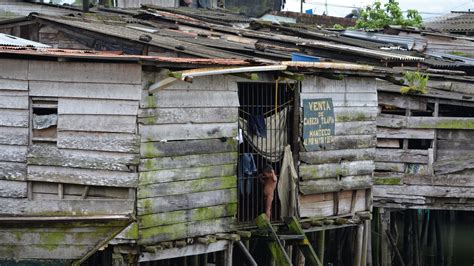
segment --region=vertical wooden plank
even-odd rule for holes
[[[389,210],[382,208],[380,208],[380,219],[381,221],[379,233],[380,233],[380,239],[381,259],[380,257],[381,262],[381,266],[391,266],[391,255],[389,249],[389,241],[386,233],[385,232],[389,230],[390,226],[390,214]]]
[[[27,188],[27,194],[28,200],[33,200],[33,191],[32,186],[33,188],[33,183],[30,181],[28,181]]]
[[[58,197],[59,199],[63,199],[64,197],[64,192],[63,185],[62,183],[58,183]]]
[[[324,265],[324,261],[325,245],[325,239],[326,233],[325,235],[326,230],[321,230],[323,231],[319,231],[317,237],[317,256],[318,256],[320,260],[322,265]]]

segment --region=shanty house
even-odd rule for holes
[[[48,49],[2,48],[1,103],[2,156],[0,205],[2,242],[0,255],[3,260],[43,260],[84,261],[97,251],[109,245],[118,254],[138,254],[137,261],[151,261],[224,251],[228,258],[233,242],[239,240],[236,230],[250,230],[264,211],[262,185],[258,179],[261,168],[268,164],[274,168],[280,179],[273,203],[271,221],[283,223],[286,216],[300,217],[297,222],[304,222],[307,233],[335,228],[360,225],[359,237],[366,242],[368,233],[362,229],[371,211],[371,188],[376,136],[377,95],[375,77],[366,77],[374,68],[355,65],[291,63],[259,66],[242,60],[185,59],[119,55],[88,51],[71,51]],[[259,135],[251,130],[253,120],[264,122]],[[241,171],[249,166],[244,158],[253,160],[253,172]],[[328,78],[325,73],[341,74],[339,79]],[[226,65],[222,68],[202,68],[211,65]],[[280,225],[281,235],[287,228]]]

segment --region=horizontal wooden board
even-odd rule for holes
[[[7,162],[26,162],[27,146],[6,145],[0,145],[0,161]]]
[[[400,172],[405,172],[405,163],[401,163],[385,162],[375,162],[375,170],[377,171],[381,171]]]
[[[0,96],[0,108],[11,109],[28,109],[29,107],[29,100],[27,95],[23,96],[24,95],[3,95],[6,93],[1,93]]]
[[[399,139],[383,139],[379,138],[381,139],[377,139],[377,148],[401,148],[401,144]]]
[[[140,159],[139,172],[148,171],[164,169],[185,168],[194,167],[198,167],[216,165],[221,165],[233,163],[237,163],[237,152],[229,152],[225,153],[215,153],[199,155],[190,155],[184,156],[168,157],[149,159]]]
[[[373,121],[355,121],[351,122],[341,122],[335,123],[335,134],[338,135],[358,135],[356,134],[364,135],[368,135],[372,134],[375,135],[376,131],[376,123]]]
[[[0,62],[0,78],[7,79],[27,80],[28,68],[28,60],[8,59],[1,59]]]
[[[153,142],[142,143],[140,151],[141,155],[141,158],[151,158],[188,155],[216,153],[237,151],[237,141],[231,138],[224,139],[205,139],[181,141]]]
[[[9,79],[1,78],[0,79],[0,90],[11,90],[24,91],[28,90],[28,81],[24,80]],[[3,72],[1,75],[3,76],[4,74]]]
[[[303,195],[314,194],[339,191],[344,190],[364,189],[372,187],[372,175],[363,175],[361,176],[352,176],[342,177],[339,181],[335,178],[329,179],[325,179],[313,180],[305,181],[300,183],[300,191]]]
[[[97,115],[128,115],[133,116],[138,114],[138,101],[125,100],[85,99],[59,98],[58,103],[58,113],[62,115],[65,114]]]
[[[350,161],[373,160],[375,157],[375,148],[370,148],[366,149],[355,149],[333,150],[329,150],[309,152],[300,152],[300,160],[305,163],[310,164],[336,163],[343,161]]]
[[[238,109],[230,107],[219,107],[217,108],[160,108],[140,109],[139,120],[138,118],[139,123],[148,125],[159,124],[177,124],[196,123],[200,124],[205,123],[216,123],[237,122],[238,118]]]
[[[378,107],[374,106],[370,106],[372,107],[334,107],[334,112],[336,120],[336,122],[361,121],[375,121],[376,118],[378,113]]]
[[[374,190],[374,196],[379,195],[383,196],[385,194],[391,197],[399,197],[403,195],[412,196],[437,197],[462,198],[474,198],[474,187],[466,187],[468,188],[461,187],[435,186],[409,185],[411,186],[377,186],[377,190]]]
[[[60,131],[57,137],[57,144],[58,148],[71,149],[90,150],[95,151],[104,151],[121,152],[138,153],[140,148],[140,137],[134,134],[116,133],[81,132],[68,131],[70,132]]]
[[[61,183],[102,186],[119,187],[136,187],[138,182],[138,173],[101,170],[80,169],[63,167],[47,166],[42,166],[28,165],[28,180],[36,181]]]
[[[121,83],[126,84],[141,84],[141,65],[137,63],[100,63],[96,62],[92,63],[88,62],[78,62],[40,61],[29,61],[28,78],[30,80],[48,81],[52,80],[70,82],[101,82],[111,84]]]
[[[0,198],[0,215],[14,215],[37,216],[71,216],[110,215],[128,215],[133,213],[134,207],[134,200],[104,200],[106,199],[96,200],[83,199],[79,200],[34,200],[22,199]]]
[[[474,140],[474,130],[459,130],[439,129],[441,130],[437,130],[437,138],[440,139],[445,140],[466,141],[472,141],[473,138]]]
[[[302,83],[302,93],[324,93],[333,94],[351,92],[367,92],[376,93],[376,87],[375,78],[359,77],[343,77],[345,78],[340,80],[336,79],[330,79],[318,76],[308,76]]]
[[[374,170],[374,162],[370,160],[366,161],[356,161],[348,162],[334,163],[315,165],[310,165],[304,164],[300,165],[299,169],[301,178],[306,181],[307,180],[329,178],[345,176],[364,175],[371,175]]]
[[[28,138],[29,134],[29,130],[28,128],[6,127],[0,127],[0,144],[11,145],[28,145],[29,140]]]
[[[136,116],[132,116],[112,115],[59,115],[58,124],[58,130],[63,131],[75,131],[98,132],[123,133],[136,133]]]
[[[377,121],[377,125],[378,127],[397,128],[405,128],[407,125],[407,117],[403,115],[397,115],[383,114],[379,114],[379,115],[376,120]]]
[[[216,177],[236,175],[236,163],[231,164],[226,164],[214,166],[195,167],[187,168],[167,169],[154,171],[142,172],[139,173],[139,185],[143,185],[181,181],[191,180]]]
[[[381,162],[392,162],[415,163],[419,163],[428,164],[428,150],[409,149],[405,150],[401,149],[386,149],[376,148],[376,161]]]
[[[193,193],[226,189],[233,188],[237,187],[237,176],[224,176],[222,177],[218,177],[199,179],[187,181],[181,181],[164,183],[145,185],[140,185],[137,190],[137,198],[141,199],[144,198],[152,198],[171,195],[177,195],[187,193]]]
[[[31,165],[56,166],[92,169],[109,170],[131,172],[131,165],[138,165],[139,161],[139,157],[138,154],[117,153],[108,152],[90,151],[74,150],[58,149],[56,145],[44,144],[34,144],[29,147],[28,158],[28,164]]]
[[[0,180],[0,198],[26,198],[27,196],[27,184],[26,182],[16,181],[4,180]]]
[[[141,85],[120,84],[98,83],[83,83],[63,82],[41,81],[29,81],[29,96],[53,97],[76,98],[99,99],[112,99],[135,100],[141,100]]]
[[[26,180],[27,171],[27,167],[26,163],[6,162],[0,162],[0,180],[18,180],[16,181]]]
[[[449,174],[459,172],[461,171],[474,169],[474,153],[472,153],[466,156],[461,156],[452,159],[438,160],[433,164],[433,168],[436,175]]]
[[[69,232],[65,232],[49,231],[50,228],[43,226],[44,232],[39,232],[35,230],[28,231],[14,230],[17,228],[11,228],[10,230],[0,231],[0,236],[3,245],[24,245],[22,246],[51,244],[52,245],[73,245],[71,246],[80,245],[90,245],[92,246],[96,244],[100,241],[110,236],[114,230],[118,230],[118,227],[101,228],[97,228],[91,232],[74,232],[73,230],[69,230]],[[67,228],[65,231],[67,231],[72,228]]]
[[[200,108],[203,107],[225,107],[230,108],[239,106],[238,96],[236,91],[207,91],[191,90],[187,91],[173,90],[169,90],[165,89],[160,91],[153,96],[146,96],[141,100],[140,105],[141,108],[173,108],[196,107]]]
[[[377,130],[377,138],[381,138],[404,139],[433,139],[434,137],[434,130],[432,129],[400,129],[386,128],[378,127]]]
[[[428,176],[413,175],[407,176],[403,179],[404,184],[413,185],[427,185],[457,187],[474,187],[474,180],[472,177],[472,173],[463,174],[464,171],[459,173],[453,174],[440,175]]]
[[[186,91],[191,90],[214,91],[218,91],[222,90],[227,91],[237,91],[237,85],[236,78],[231,76],[225,75],[210,75],[212,76],[193,77],[192,83],[181,81],[183,82],[177,82],[170,86],[165,89],[170,90],[177,90]]]
[[[25,110],[11,109],[0,109],[0,126],[3,127],[28,127],[29,123],[29,110],[23,109]]]
[[[214,219],[208,220],[196,221],[185,223],[162,226],[144,229],[139,231],[140,238],[138,242],[140,245],[157,243],[164,241],[177,240],[185,238],[209,235],[209,234],[226,233],[235,230],[235,218],[231,217],[226,218]]]
[[[441,150],[454,150],[458,151],[459,150],[464,150],[466,151],[471,150],[474,154],[474,142],[468,142],[461,140],[462,141],[452,140],[442,140],[438,139],[437,144],[438,151]]]
[[[408,117],[407,128],[423,128],[430,129],[434,128],[439,129],[467,129],[474,130],[474,118],[454,117]]]
[[[62,261],[61,260],[79,259],[86,253],[95,247],[92,245],[58,245],[38,244],[36,245],[0,245],[0,257],[5,258],[10,258],[18,260],[23,259],[30,259],[35,261],[45,259]],[[23,261],[19,261],[20,263]]]
[[[237,203],[229,203],[231,204],[199,208],[195,209],[181,210],[163,213],[144,215],[138,217],[139,223],[141,229],[160,226],[181,223],[185,221],[197,221],[213,219],[224,217],[235,216],[237,209]]]
[[[219,240],[216,242],[214,242],[207,245],[197,244],[188,245],[184,247],[176,247],[167,249],[159,250],[153,253],[142,252],[139,258],[138,262],[143,262],[160,260],[178,258],[189,256],[199,255],[204,254],[210,254],[216,252],[227,250],[228,246],[230,242],[227,240]]]
[[[325,150],[336,150],[351,149],[355,149],[372,148],[376,146],[376,137],[373,135],[346,135],[342,136],[333,136],[333,142],[325,145]]]
[[[378,97],[378,101],[380,105],[385,105],[397,107],[401,109],[420,110],[424,111],[427,110],[427,100],[420,97],[412,96],[404,96],[399,94],[380,92],[379,90]],[[401,86],[398,86],[398,90],[399,90]],[[377,88],[380,89],[380,87]]]
[[[139,216],[143,215],[157,213],[163,213],[180,210],[194,209],[198,208],[215,206],[220,205],[224,205],[237,202],[237,189],[233,188],[234,189],[229,189],[185,194],[168,196],[152,199],[141,199],[137,200],[137,212]]]
[[[378,106],[377,95],[374,91],[371,93],[357,93],[335,94],[313,93],[301,93],[301,99],[308,99],[331,98],[333,101],[333,107],[352,107],[350,106],[358,107],[371,107]]]
[[[139,132],[142,137],[141,142],[159,141],[184,140],[217,138],[227,137],[229,138],[236,137],[238,128],[237,123],[214,123],[210,124],[180,124],[158,125],[139,125]]]

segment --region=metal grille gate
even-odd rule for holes
[[[266,164],[270,164],[279,177],[281,161],[282,160],[284,144],[290,144],[293,107],[293,97],[294,93],[290,85],[279,83],[277,87],[275,83],[246,82],[238,84],[238,90],[240,106],[239,111],[239,130],[242,134],[242,141],[239,145],[238,182],[238,210],[237,219],[239,223],[253,222],[258,215],[264,212],[264,205],[263,186],[258,177],[262,169]],[[256,121],[264,121],[266,128],[266,137],[257,137],[252,131],[251,121]],[[277,190],[275,190],[273,203],[271,220],[279,220],[280,215],[278,195]],[[251,156],[254,162],[256,172],[252,174],[245,174],[248,165],[244,165],[244,160],[243,156]],[[260,119],[254,119],[259,116]]]

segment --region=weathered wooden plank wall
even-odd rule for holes
[[[467,85],[458,85],[454,90],[449,82],[449,88],[442,88],[440,81],[431,81],[426,95],[403,95],[399,93],[400,87],[385,81],[377,80],[379,104],[381,112],[377,119],[377,136],[376,167],[374,193],[375,206],[403,208],[473,209],[470,198],[474,197],[472,190],[473,186],[472,177],[474,166],[474,148],[472,144],[474,140],[474,119],[472,115],[472,91],[456,89]]]
[[[370,188],[372,184],[372,175],[375,167],[374,163],[376,139],[377,96],[375,80],[371,78],[355,77],[346,77],[341,80],[334,80],[321,77],[311,76],[302,81],[301,99],[332,98],[336,122],[334,142],[326,146],[326,150],[314,151],[307,151],[303,148],[300,152],[301,163],[299,170],[301,179],[300,186],[300,212],[302,217],[330,216],[352,213],[359,211],[368,210],[370,198]]]
[[[217,233],[227,232],[232,229],[237,208],[236,174],[237,156],[237,143],[235,139],[237,133],[238,105],[237,84],[233,78],[225,76],[212,76],[193,79],[193,84],[183,82],[164,89],[150,96],[145,89],[140,105],[138,122],[141,141],[139,172],[139,183],[137,195],[137,206],[139,230],[139,243],[147,244]],[[160,74],[155,76],[145,73],[144,84],[160,80]]]
[[[137,117],[142,85],[141,68],[140,64],[106,63],[91,63],[0,59],[0,216],[80,216],[103,215],[131,215],[134,211],[134,193],[129,192],[138,185],[139,139],[137,132]],[[0,224],[0,258],[29,259],[74,259],[83,255],[111,233],[126,225],[127,221],[122,221],[103,231],[99,222],[91,223],[86,229],[70,224],[60,225],[60,232],[54,224],[42,224],[38,230],[32,224],[10,227],[6,224]],[[31,138],[32,97],[36,100],[45,99],[57,103],[58,122],[56,142],[37,142]]]

